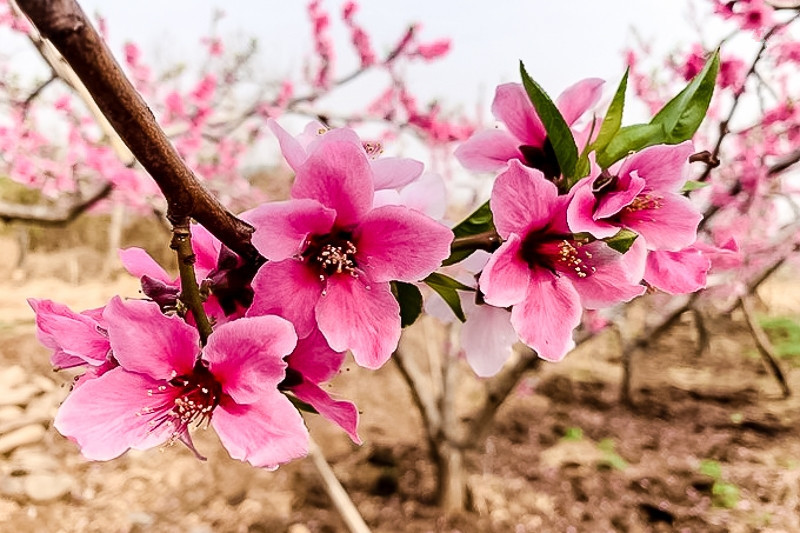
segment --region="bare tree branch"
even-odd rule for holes
[[[739,299],[740,305],[751,333],[762,359],[773,375],[781,388],[784,398],[791,396],[791,390],[781,369],[778,363],[774,348],[766,333],[756,319],[752,304],[752,295],[746,294]]]
[[[74,0],[18,0],[18,4],[44,38],[48,39],[61,54],[85,86],[100,109],[134,155],[155,180],[169,203],[168,217],[173,224],[185,224],[191,216],[205,227],[224,244],[247,260],[255,264],[262,262],[262,258],[250,241],[253,228],[226,210],[218,200],[205,189],[182,159],[158,124],[149,108],[124,74],[109,50],[80,7]]]
[[[84,197],[74,198],[65,197],[51,205],[28,205],[0,202],[0,219],[5,222],[18,221],[31,223],[44,226],[59,226],[66,225],[99,201],[109,195],[113,188],[111,183],[106,183]]]

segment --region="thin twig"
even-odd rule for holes
[[[252,227],[226,210],[219,201],[202,186],[159,126],[147,105],[127,78],[107,47],[75,0],[18,0],[18,4],[43,37],[51,41],[86,87],[98,106],[131,151],[156,182],[169,203],[169,219],[174,224],[188,217],[192,217],[232,250],[250,262],[259,264],[263,259],[251,243]]]
[[[749,295],[743,295],[739,300],[741,308],[745,317],[746,321],[762,359],[773,375],[781,388],[784,398],[791,396],[791,390],[777,360],[774,348],[767,335],[755,317],[752,304],[752,297]]]
[[[202,345],[205,345],[212,331],[211,325],[203,307],[203,299],[200,294],[194,269],[194,264],[196,260],[192,245],[191,232],[188,219],[182,224],[173,224],[173,235],[170,247],[176,251],[178,258],[178,264],[181,283],[181,290],[180,299],[190,311],[196,323]]]
[[[18,221],[49,227],[62,226],[68,224],[96,203],[109,195],[113,188],[111,183],[105,183],[84,197],[72,198],[66,197],[51,205],[28,205],[0,202],[0,219],[5,222]]]
[[[310,439],[309,448],[309,457],[317,470],[323,482],[323,486],[350,533],[370,533],[370,530],[357,508],[341,484],[316,443]]]

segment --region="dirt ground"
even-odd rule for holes
[[[560,364],[549,364],[528,375],[501,410],[482,451],[468,454],[470,512],[444,518],[432,501],[435,482],[417,414],[396,368],[391,364],[372,374],[348,364],[332,388],[356,402],[362,412],[360,432],[366,444],[357,448],[336,428],[311,416],[308,421],[312,434],[370,526],[376,532],[683,531],[800,531],[800,373],[789,360],[781,361],[796,394],[786,401],[756,355],[741,315],[735,314],[708,322],[712,337],[710,352],[698,358],[694,330],[688,317],[646,353],[635,356],[635,408],[625,408],[618,401],[621,372],[616,340],[610,335],[593,340]],[[102,305],[112,294],[136,295],[136,281],[122,276],[106,282],[94,271],[82,276],[80,266],[65,268],[60,255],[33,256],[26,272],[13,272],[13,258],[0,257],[0,399],[0,531],[29,532],[344,532],[311,462],[305,459],[268,473],[229,459],[211,431],[198,431],[195,444],[210,460],[200,463],[182,446],[126,454],[118,460],[104,463],[88,462],[50,424],[72,376],[51,372],[47,352],[35,339],[32,313],[25,303],[26,296],[50,298],[80,309]],[[800,317],[800,284],[783,278],[761,293],[773,312]]]

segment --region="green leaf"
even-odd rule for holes
[[[425,283],[441,296],[462,323],[466,320],[457,290],[468,291],[474,291],[474,289],[454,279],[439,273],[433,273],[422,281]]]
[[[607,111],[595,141],[587,147],[586,153],[592,150],[599,152],[606,148],[621,126],[624,106],[624,102],[629,72],[629,69],[626,69]]]
[[[667,144],[676,144],[691,139],[704,119],[712,97],[719,68],[719,50],[716,50],[704,67],[681,92],[668,102],[651,120],[651,124],[659,124],[663,126],[665,131]]]
[[[621,229],[617,234],[605,240],[609,247],[623,254],[629,250],[638,236],[635,232],[627,229]]]
[[[493,215],[491,211],[489,201],[486,201],[464,220],[454,227],[453,230],[455,237],[463,237],[475,235],[492,231],[495,231],[493,220]],[[461,249],[452,252],[450,256],[443,262],[443,266],[454,264],[464,259],[473,253],[475,249]]]
[[[420,315],[422,311],[422,295],[418,287],[412,284],[398,281],[391,281],[391,287],[392,293],[400,305],[401,326],[406,327],[414,323]]]
[[[597,154],[597,162],[601,168],[607,168],[617,161],[623,158],[631,152],[637,151],[652,145],[664,143],[666,139],[663,125],[659,124],[639,124],[623,127],[618,130],[606,147]]]
[[[716,480],[720,479],[722,475],[721,466],[717,461],[708,459],[703,459],[700,463],[698,470],[700,473]]]
[[[563,175],[568,178],[574,177],[578,158],[578,151],[571,130],[555,104],[542,88],[528,74],[520,60],[520,69],[523,85],[547,133],[547,137],[552,145],[560,168]]]
[[[294,406],[296,408],[301,411],[307,412],[313,414],[319,414],[317,410],[311,405],[301,400],[292,394],[284,394]]]
[[[583,430],[579,427],[570,427],[566,429],[566,430],[561,440],[564,441],[581,441],[583,438]]]
[[[689,192],[701,189],[709,186],[710,183],[691,180],[685,183],[680,192],[684,193],[685,192]]]
[[[739,488],[733,484],[721,481],[716,481],[712,487],[712,505],[719,507],[723,507],[729,509],[736,507],[740,498]]]

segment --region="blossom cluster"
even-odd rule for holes
[[[400,306],[392,291],[393,282],[415,283],[432,273],[450,253],[452,231],[420,210],[403,205],[404,191],[422,176],[423,164],[410,159],[382,157],[382,150],[373,143],[363,143],[352,129],[317,129],[294,138],[273,121],[269,126],[278,134],[287,160],[296,173],[290,200],[264,204],[241,215],[256,227],[252,242],[267,260],[253,276],[245,263],[200,226],[192,227],[195,270],[204,299],[202,305],[214,328],[204,344],[183,298],[185,280],[173,278],[142,249],[126,249],[119,254],[127,271],[140,278],[145,299],[124,301],[117,296],[103,308],[76,313],[52,301],[31,299],[40,341],[53,350],[52,363],[58,368],[85,367],[56,417],[55,428],[78,444],[86,458],[108,460],[132,448],[140,449],[181,440],[194,451],[189,427],[212,425],[231,456],[261,467],[274,467],[307,453],[309,436],[297,407],[316,412],[341,426],[357,444],[358,412],[353,403],[333,398],[320,386],[337,374],[349,349],[357,363],[372,370],[384,364],[398,345],[401,328]]]
[[[506,128],[478,132],[456,150],[456,156],[467,169],[497,172],[489,204],[500,246],[472,262],[476,295],[466,308],[467,324],[462,330],[462,344],[468,361],[479,375],[490,376],[503,366],[517,337],[546,360],[559,361],[574,345],[573,332],[581,322],[584,312],[609,307],[641,295],[649,287],[673,294],[693,292],[704,287],[710,260],[695,242],[701,214],[681,191],[689,176],[689,157],[695,151],[690,140],[674,145],[659,144],[631,154],[608,168],[601,168],[589,153],[589,174],[570,185],[562,173],[553,145],[558,141],[550,138],[523,85],[512,83],[498,86],[492,106],[493,114]],[[580,148],[589,145],[597,135],[596,121],[580,121],[601,97],[602,80],[586,79],[570,87],[554,102]],[[622,248],[613,241],[622,236],[628,241]]]

